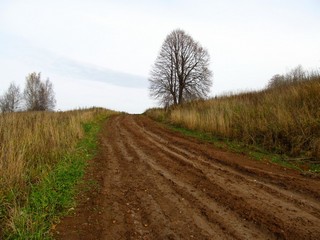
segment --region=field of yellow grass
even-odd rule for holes
[[[14,228],[14,226],[7,226],[14,223],[10,220],[18,214],[16,209],[20,209],[27,201],[32,187],[41,182],[52,170],[55,166],[66,154],[71,152],[79,141],[84,135],[84,124],[95,120],[101,116],[105,117],[115,112],[104,109],[94,108],[90,109],[70,111],[66,112],[27,112],[0,114],[0,226],[0,235],[2,228]]]
[[[307,81],[301,81],[270,88],[257,92],[251,92],[219,97],[208,100],[190,102],[180,106],[172,107],[166,111],[162,109],[151,109],[146,112],[147,115],[157,119],[166,121],[172,124],[193,130],[210,133],[214,136],[234,140],[238,140],[247,144],[254,144],[277,153],[284,153],[293,156],[297,156],[302,155],[307,157],[320,159],[320,77],[318,75]]]

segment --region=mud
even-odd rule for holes
[[[52,231],[56,239],[254,239],[320,239],[320,180],[304,176],[298,172],[269,163],[255,161],[243,155],[222,151],[209,144],[171,131],[146,117],[138,115],[122,115],[113,117],[106,123],[100,136],[100,148],[98,156],[92,160],[86,174],[85,181],[93,183],[91,188],[78,197],[79,204],[74,213],[67,217]]]

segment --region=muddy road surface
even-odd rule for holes
[[[216,149],[212,145],[173,132],[144,116],[134,115],[121,115],[110,118],[101,132],[99,155],[90,163],[85,180],[93,183],[88,191],[79,196],[79,205],[71,215],[63,219],[53,232],[56,239],[213,239],[320,239],[320,180],[302,175],[298,172],[269,163],[252,160],[245,156]]]

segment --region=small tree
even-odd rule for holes
[[[281,87],[305,81],[312,79],[314,77],[318,76],[316,71],[310,73],[306,72],[301,65],[298,65],[298,66],[294,68],[284,75],[277,74],[273,76],[270,80],[268,84],[268,88],[274,88]]]
[[[54,91],[53,90],[53,86],[51,82],[50,82],[48,78],[46,81],[41,84],[40,93],[39,92],[40,100],[40,105],[43,111],[44,110],[54,110],[56,102],[55,97]]]
[[[53,111],[56,103],[55,96],[52,83],[51,83],[48,78],[45,82],[41,81],[41,73],[36,74],[35,72],[30,74],[26,77],[26,83],[24,93],[24,97],[26,108],[26,110],[31,111]]]
[[[300,65],[298,65],[298,66],[294,68],[287,74],[286,75],[287,81],[294,82],[292,83],[302,81],[306,80],[306,73],[302,66]]]
[[[149,79],[150,85],[150,95],[161,102],[160,103],[166,106],[174,104],[177,105],[189,100],[206,97],[212,84],[211,78],[212,74],[209,68],[209,60],[210,58],[208,52],[196,42],[187,34],[182,30],[178,29],[170,33],[166,38],[161,48],[160,53],[151,71],[151,75]]]
[[[14,112],[19,110],[21,101],[21,95],[19,86],[18,86],[13,83],[11,83],[8,89],[0,99],[0,108],[1,112]]]
[[[286,84],[286,80],[285,76],[278,74],[277,74],[273,76],[270,80],[268,84],[268,88],[276,88],[282,86]]]

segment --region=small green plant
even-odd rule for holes
[[[310,170],[309,171],[316,173],[320,173],[320,164],[311,164],[310,166]]]

